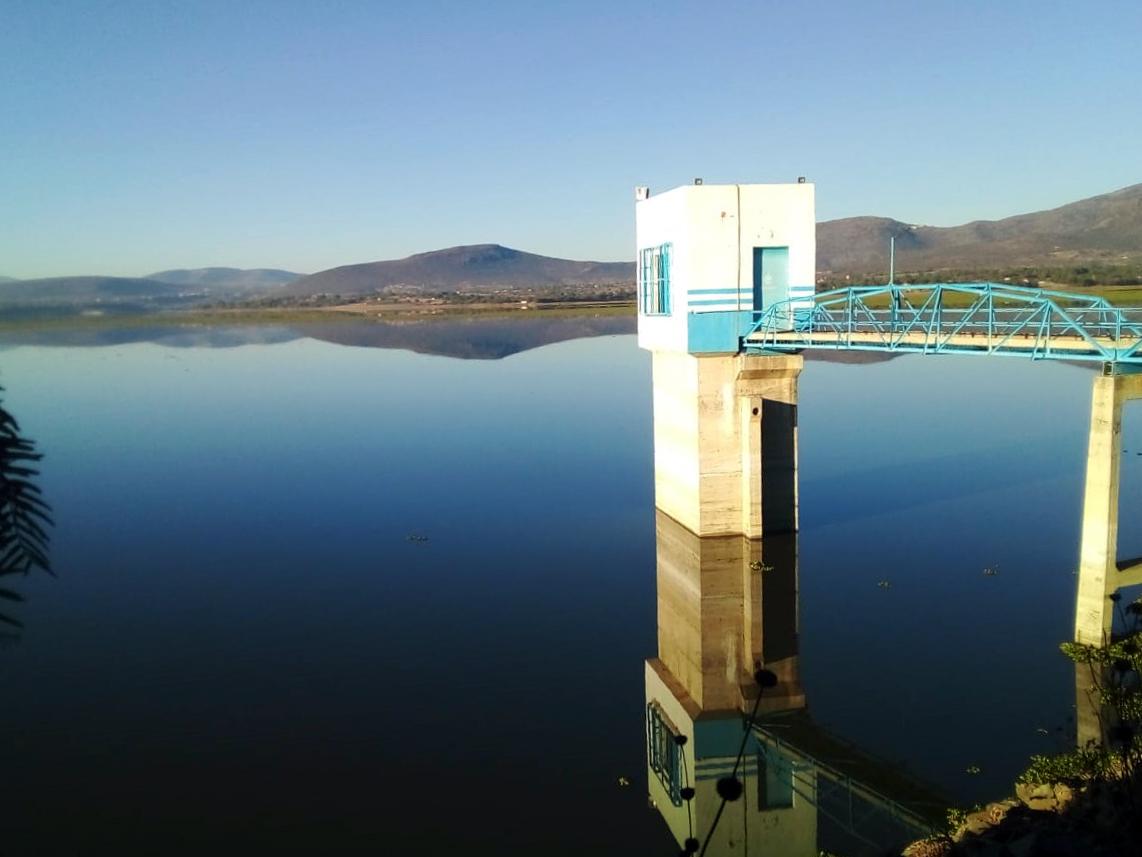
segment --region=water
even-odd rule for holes
[[[5,774],[0,849],[11,854],[202,853],[206,848],[276,853],[677,853],[660,817],[646,806],[643,661],[656,653],[655,554],[649,360],[629,335],[574,339],[492,360],[463,360],[286,335],[234,336],[233,331],[165,344],[148,333],[104,345],[11,344],[0,353],[6,404],[44,453],[41,483],[56,513],[51,555],[58,576],[27,579],[23,640],[0,652],[0,756]],[[1064,748],[1074,700],[1073,674],[1056,645],[1070,635],[1091,370],[998,359],[907,357],[861,367],[809,361],[801,379],[801,675],[813,719],[876,755],[898,762],[965,802],[1001,797],[1031,753]],[[1140,498],[1134,453],[1124,463],[1122,509]],[[1142,544],[1124,515],[1121,553],[1142,555]],[[1124,446],[1142,448],[1138,427],[1128,416]]]

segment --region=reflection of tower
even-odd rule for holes
[[[733,770],[743,738],[744,713],[779,711],[804,707],[797,666],[796,618],[797,612],[795,533],[759,540],[739,536],[699,537],[660,510],[656,512],[658,620],[658,657],[646,661],[649,793],[680,844],[692,836],[705,838],[722,803],[715,784]],[[816,855],[817,808],[793,790],[793,767],[800,760],[786,748],[783,755],[751,734],[736,778],[744,785],[743,797],[725,805],[708,853],[761,853],[779,844],[782,855]],[[752,675],[759,664],[776,674],[777,685],[764,690],[761,700]],[[811,767],[801,768],[802,787],[813,788]],[[691,801],[682,800],[686,785],[696,790]]]
[[[794,793],[790,760],[772,757],[743,722],[743,714],[804,707],[797,666],[797,381],[803,362],[797,355],[741,355],[740,338],[762,307],[812,292],[816,264],[813,185],[686,186],[652,198],[644,191],[637,196],[639,344],[652,352],[657,547],[658,655],[646,664],[649,791],[680,844],[695,835],[705,837],[720,812],[715,835],[702,845],[713,853],[778,847],[786,855],[816,855],[817,807]],[[715,784],[735,769],[744,795],[724,805]],[[760,699],[754,672],[763,667],[777,678]]]
[[[1115,611],[1111,597],[1121,588],[1142,583],[1142,559],[1119,563],[1117,555],[1119,508],[1120,469],[1122,450],[1121,431],[1123,406],[1129,401],[1142,398],[1142,375],[1103,374],[1094,381],[1084,497],[1082,534],[1074,638],[1076,642],[1099,646],[1110,639]],[[1088,669],[1080,667],[1076,673],[1076,723],[1079,746],[1103,739],[1098,706],[1091,696],[1093,682]]]

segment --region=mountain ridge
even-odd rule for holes
[[[534,254],[497,244],[471,244],[417,253],[403,258],[338,266],[307,275],[274,268],[245,269],[213,267],[159,271],[145,277],[84,276],[19,279],[0,277],[0,304],[67,305],[168,301],[268,298],[290,301],[324,295],[360,296],[378,293],[481,293],[526,290],[582,293],[596,287],[615,287],[629,297],[635,278],[635,262],[578,261]],[[883,274],[888,269],[889,239],[896,238],[896,271],[902,274],[950,270],[962,272],[1038,266],[1142,265],[1142,187],[1141,183],[1053,208],[994,220],[977,220],[951,227],[911,224],[888,217],[862,216],[823,221],[816,225],[818,281],[839,276]]]
[[[340,266],[315,273],[275,289],[276,294],[286,296],[307,296],[319,294],[367,294],[386,289],[409,289],[419,291],[460,292],[470,289],[507,289],[537,287],[634,284],[634,262],[604,262],[571,260],[534,254],[497,244],[462,245],[414,254],[400,259],[376,261]]]
[[[171,269],[148,274],[143,278],[177,285],[213,288],[245,289],[273,287],[291,282],[306,275],[295,272],[272,268],[250,268],[210,267]]]
[[[865,216],[825,221],[817,224],[817,267],[819,273],[848,274],[887,270],[889,238],[896,237],[897,271],[918,271],[945,268],[958,268],[1047,265],[1099,261],[1142,261],[1142,183],[1045,210],[1021,214],[997,220],[977,220],[951,227],[910,224],[892,218]]]

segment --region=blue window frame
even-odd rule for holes
[[[644,315],[671,315],[671,268],[672,246],[669,242],[658,246],[641,250],[639,256],[639,310]]]
[[[647,732],[649,765],[667,791],[671,801],[676,806],[682,806],[683,802],[681,794],[683,770],[682,747],[676,739],[678,733],[655,702],[650,702],[647,706]]]

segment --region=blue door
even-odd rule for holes
[[[755,319],[768,305],[788,298],[788,247],[755,247],[753,251],[753,307]]]

